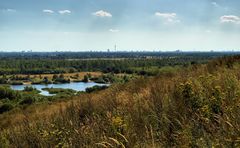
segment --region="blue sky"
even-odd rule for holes
[[[180,49],[186,51],[192,51],[199,50],[203,51],[216,50],[240,50],[240,0],[0,0],[0,50],[9,51],[31,50],[36,51],[73,51],[102,50],[113,49],[116,43],[119,50],[156,50],[167,51]]]

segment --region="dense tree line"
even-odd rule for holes
[[[162,57],[160,58],[171,57],[205,57],[210,58],[219,57],[227,55],[235,55],[240,53],[238,52],[183,52],[179,51],[173,52],[146,52],[148,51],[142,52],[93,52],[89,51],[91,52],[1,52],[0,54],[0,58],[3,59],[13,58],[18,59],[50,59],[48,58],[55,59],[80,59],[105,58],[142,58],[153,57],[157,58]]]
[[[129,73],[134,73],[134,68],[139,67],[146,68],[153,67],[158,67],[180,65],[184,65],[192,63],[201,63],[207,61],[203,57],[196,59],[189,57],[168,57],[170,58],[156,59],[119,59],[114,60],[110,59],[94,60],[73,60],[61,59],[63,60],[58,59],[52,60],[54,59],[44,59],[40,60],[34,59],[0,59],[0,75],[7,74],[37,74],[50,73],[54,74],[65,73],[70,72],[71,73],[79,71],[100,71],[108,73],[109,72],[120,73],[124,72]]]
[[[219,57],[238,54],[237,52],[52,52],[48,53],[44,52],[2,52],[0,55],[0,74],[38,74],[49,73],[56,74],[69,72],[71,73],[79,71],[97,71],[119,73],[123,72],[128,73],[135,73],[136,68],[142,67],[143,68],[154,67],[152,66],[158,67],[180,65],[194,64],[198,63],[202,63],[214,58]],[[145,73],[143,70],[141,73]]]

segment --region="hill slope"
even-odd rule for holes
[[[0,146],[27,147],[51,147],[56,146],[63,147],[172,147],[176,146],[187,147],[215,147],[217,146],[236,147],[240,146],[240,74],[239,67],[240,57],[232,57],[215,60],[205,65],[196,65],[182,70],[177,73],[167,73],[157,77],[151,78],[142,78],[123,85],[116,85],[106,90],[91,94],[79,96],[70,104],[64,106],[62,110],[44,119],[32,120],[27,120],[19,125],[2,130],[1,137]]]

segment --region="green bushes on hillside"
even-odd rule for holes
[[[0,101],[2,99],[6,99],[13,100],[20,97],[20,94],[18,92],[14,91],[7,87],[0,86]]]

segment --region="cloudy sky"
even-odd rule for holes
[[[31,50],[36,51],[71,51],[102,50],[113,49],[116,43],[119,50],[156,50],[167,51],[180,49],[185,51],[189,50],[194,51],[199,50],[203,51],[214,50],[240,50],[240,0],[1,0],[0,5],[0,50],[11,51]]]

